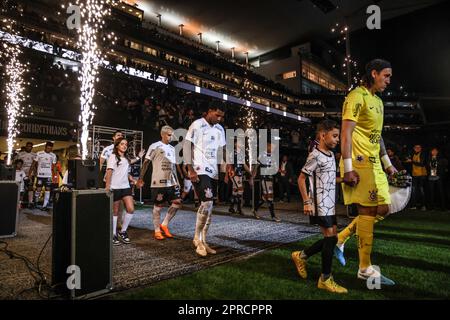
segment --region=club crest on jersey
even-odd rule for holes
[[[362,105],[363,104],[358,103],[354,106],[353,111],[353,116],[356,117],[360,112]]]
[[[364,157],[360,155],[359,154],[356,158],[357,161],[360,162],[364,161]]]
[[[206,188],[205,191],[205,197],[208,198],[213,198],[213,194],[211,188]]]
[[[377,201],[377,190],[370,190],[369,193],[369,200],[372,201]]]
[[[215,141],[215,137],[213,136],[211,136],[211,141]]]
[[[163,201],[164,197],[165,196],[161,193],[158,193],[156,199],[156,201],[161,202],[159,201]]]

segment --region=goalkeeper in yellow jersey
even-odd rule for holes
[[[380,271],[371,264],[371,255],[373,240],[373,229],[375,221],[382,219],[388,212],[391,201],[388,180],[383,170],[382,163],[388,175],[393,175],[397,171],[390,161],[382,137],[384,110],[383,101],[375,94],[383,92],[390,83],[392,69],[389,62],[381,59],[376,59],[369,62],[366,66],[366,72],[363,78],[362,85],[351,91],[345,99],[342,116],[341,147],[342,158],[340,164],[340,170],[343,181],[342,187],[345,205],[357,204],[358,216],[343,230],[338,235],[338,242],[335,249],[335,254],[341,264],[345,265],[343,250],[345,241],[354,233],[356,233],[358,242],[359,266],[357,277],[361,279],[374,279],[379,278],[380,283],[386,285],[394,285],[393,281],[382,275]]]

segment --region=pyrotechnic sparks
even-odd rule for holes
[[[5,107],[7,114],[8,123],[7,142],[8,149],[7,153],[6,164],[11,166],[15,138],[20,133],[18,129],[18,119],[23,116],[24,107],[23,103],[27,97],[25,94],[25,87],[28,83],[24,80],[24,75],[28,70],[28,63],[21,62],[20,58],[22,51],[19,43],[10,43],[6,41],[1,41],[0,57],[2,66],[2,76],[4,84],[2,89],[2,93],[5,98]],[[3,1],[0,8],[2,15],[7,15],[8,11],[13,11],[22,15],[22,11],[18,9],[15,3],[8,1]],[[16,21],[8,18],[4,18],[0,21],[3,24],[2,29],[6,30],[12,34],[17,34],[16,25]]]
[[[1,57],[5,64],[3,72],[3,76],[5,84],[3,89],[3,93],[6,98],[6,103],[5,107],[7,112],[8,122],[8,131],[7,144],[8,148],[7,159],[7,165],[11,164],[13,149],[16,136],[19,134],[18,125],[18,119],[23,115],[23,103],[26,97],[24,93],[26,83],[24,79],[24,75],[27,70],[27,65],[20,61],[20,56],[22,52],[20,46],[4,42],[2,45]]]
[[[244,124],[246,128],[246,133],[248,140],[246,151],[248,155],[249,161],[249,167],[252,172],[252,165],[256,164],[257,144],[256,127],[255,129],[256,121],[256,116],[252,107],[250,107],[252,98],[251,93],[252,86],[249,80],[245,77],[242,88],[243,97],[246,101],[246,107],[244,107],[246,111],[245,122]]]
[[[81,86],[80,90],[81,92],[80,100],[81,106],[80,122],[82,123],[81,136],[81,144],[82,158],[86,159],[88,155],[88,145],[89,127],[95,115],[94,111],[95,107],[93,100],[95,93],[95,84],[98,80],[98,67],[102,60],[102,52],[97,41],[100,36],[100,31],[105,23],[105,17],[110,14],[110,5],[114,0],[87,0],[83,1],[77,0],[77,4],[80,8],[82,22],[81,29],[78,30],[79,34],[78,45],[81,49],[82,58],[81,61],[81,67],[79,79]]]

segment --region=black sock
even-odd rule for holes
[[[336,236],[332,236],[330,237],[326,237],[322,240],[324,240],[322,250],[322,274],[328,275],[331,274],[332,263],[334,247],[336,246],[337,241],[338,241]]]
[[[234,196],[232,196],[230,202],[230,209],[233,209],[234,211],[234,206],[235,200]]]
[[[269,203],[269,208],[272,219],[274,216],[275,218],[274,207],[273,201],[268,201]]]
[[[303,252],[308,258],[317,253],[321,251],[324,243],[324,239],[323,239],[316,241],[316,242],[306,249],[303,250]]]
[[[257,203],[255,207],[255,211],[257,211],[261,206],[264,202],[265,201],[261,201]]]

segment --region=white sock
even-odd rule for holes
[[[127,229],[133,217],[133,213],[127,213],[126,212],[125,217],[123,221],[121,232],[123,232],[127,231]]]
[[[202,235],[201,240],[202,242],[206,243],[206,237],[209,227],[211,223],[211,213],[208,213],[208,215],[204,226],[201,235]]]
[[[40,192],[36,191],[35,194],[35,203],[37,204],[39,200],[40,194]]]
[[[50,191],[45,191],[44,196],[44,200],[43,207],[46,207],[49,201],[50,197]]]
[[[212,201],[208,201],[204,202],[202,201],[197,212],[196,226],[195,229],[194,240],[199,240],[201,236],[202,231],[206,223],[208,216],[209,209],[210,205],[212,208]]]
[[[116,232],[117,228],[118,216],[113,216],[113,235],[116,235],[117,234],[117,230]]]
[[[153,220],[154,228],[155,232],[160,232],[160,219],[161,211],[162,207],[161,207],[154,205],[153,210]]]
[[[177,213],[178,207],[171,205],[169,208],[167,213],[162,223],[162,225],[167,226]]]

